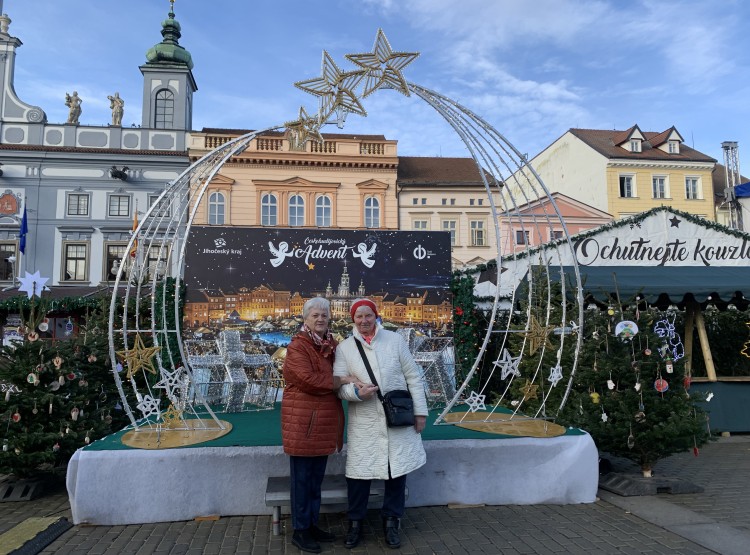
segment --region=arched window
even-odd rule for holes
[[[158,129],[170,129],[174,127],[174,94],[169,89],[163,89],[156,92],[155,118],[154,127]]]
[[[225,197],[223,193],[217,192],[212,192],[209,196],[209,225],[223,225],[225,222]]]
[[[275,195],[271,194],[264,194],[261,198],[261,225],[266,226],[277,226],[277,200]]]
[[[375,197],[367,197],[365,200],[365,228],[376,228],[380,227],[380,215],[379,200]]]
[[[321,227],[331,227],[331,199],[326,196],[319,196],[316,200],[316,226]]]
[[[289,226],[304,226],[304,201],[301,195],[292,195],[289,200]]]

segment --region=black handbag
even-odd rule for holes
[[[415,424],[413,400],[408,390],[394,390],[383,395],[380,390],[371,368],[369,361],[359,340],[355,337],[354,339],[373,385],[378,386],[377,394],[383,406],[387,424],[388,427],[399,427],[412,426]]]

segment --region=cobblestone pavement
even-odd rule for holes
[[[323,514],[321,524],[340,536],[337,542],[323,545],[323,553],[480,554],[674,553],[685,554],[715,552],[603,500],[591,504],[567,505],[440,507],[409,508],[402,524],[402,546],[400,550],[388,550],[383,543],[378,513],[371,510],[365,529],[365,541],[352,551],[344,548],[342,539],[346,524],[345,514]],[[292,544],[288,518],[280,536],[272,536],[270,516],[223,517],[215,521],[196,521],[120,526],[74,526],[40,553],[47,554],[94,554],[111,553],[134,554],[270,554],[301,553]],[[746,532],[750,530],[750,437],[724,439],[703,448],[697,458],[691,453],[676,455],[656,465],[655,472],[684,478],[706,488],[702,494],[672,495],[661,494],[659,498]],[[66,492],[61,484],[57,491],[31,502],[0,503],[0,534],[31,516],[71,516]]]

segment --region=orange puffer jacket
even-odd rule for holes
[[[294,336],[288,346],[283,371],[286,386],[283,394],[281,414],[282,436],[284,452],[294,456],[316,456],[329,455],[340,451],[343,446],[344,418],[342,403],[333,387],[333,353],[327,353],[325,357],[306,333],[301,332]]]

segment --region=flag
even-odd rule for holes
[[[20,228],[19,233],[19,248],[21,253],[25,255],[26,241],[28,232],[28,228],[27,211],[25,205]]]
[[[136,231],[138,226],[137,209],[134,213],[134,217],[132,229],[132,234],[134,238],[136,237]],[[135,258],[137,254],[138,241],[135,238],[133,245],[129,253],[131,258]]]

